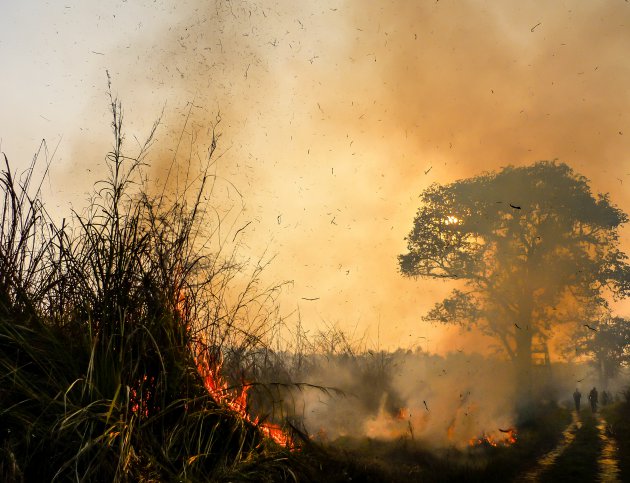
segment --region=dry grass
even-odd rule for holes
[[[273,322],[272,302],[279,287],[260,288],[259,277],[264,264],[260,264],[247,276],[233,253],[208,252],[207,245],[218,229],[208,221],[212,208],[203,201],[213,178],[210,169],[216,142],[214,135],[205,168],[193,179],[186,178],[185,190],[175,196],[150,196],[142,170],[156,127],[135,157],[124,154],[122,108],[112,97],[114,146],[107,158],[109,177],[97,185],[88,208],[56,226],[48,215],[33,180],[34,165],[16,180],[6,157],[0,187],[4,200],[0,230],[0,477],[5,481],[141,481],[277,480],[294,479],[289,452],[264,438],[258,428],[209,395],[198,372],[193,348],[205,347],[219,362],[230,354],[256,352]]]

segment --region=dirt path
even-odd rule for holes
[[[584,417],[584,422],[581,421],[575,411],[572,415],[572,421],[563,432],[561,440],[555,448],[541,457],[530,471],[515,480],[517,482],[564,481],[595,481],[609,483],[617,483],[621,481],[618,460],[618,451],[616,442],[609,432],[606,421],[599,415],[593,417],[589,414]]]
[[[581,428],[582,424],[579,420],[576,413],[572,412],[572,421],[563,432],[561,440],[555,448],[541,457],[533,468],[525,474],[515,480],[516,483],[534,482],[538,482],[542,474],[554,464],[558,458],[574,440],[577,431]]]

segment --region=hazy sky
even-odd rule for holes
[[[51,152],[57,145],[47,197],[61,208],[81,206],[92,183],[98,178],[110,140],[105,70],[110,72],[115,92],[123,102],[128,123],[128,147],[135,147],[134,134],[140,139],[164,109],[153,160],[152,178],[161,179],[182,131],[189,103],[195,102],[179,153],[203,153],[208,129],[220,113],[219,174],[226,180],[220,187],[235,205],[236,229],[252,222],[240,233],[243,255],[277,254],[268,273],[269,279],[295,281],[281,299],[285,313],[299,307],[304,325],[313,328],[332,322],[360,334],[367,330],[373,342],[392,348],[430,340],[429,349],[443,348],[452,342],[419,321],[421,316],[451,288],[439,282],[404,279],[398,274],[396,256],[403,252],[421,191],[433,182],[446,183],[509,164],[522,165],[556,157],[590,179],[594,192],[609,192],[613,202],[628,212],[630,197],[630,4],[623,1],[368,1],[167,1],[28,0],[0,5],[0,146],[15,166],[26,166],[44,137]],[[630,230],[623,230],[624,245],[628,251]],[[630,315],[628,303],[617,307],[625,315]]]

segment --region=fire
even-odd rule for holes
[[[267,437],[273,439],[277,444],[294,449],[294,443],[290,436],[277,424],[266,422],[261,422],[258,416],[252,418],[247,411],[247,404],[248,392],[251,386],[243,382],[241,389],[229,388],[227,383],[220,374],[222,363],[217,357],[210,353],[208,346],[204,341],[200,340],[192,343],[191,346],[197,366],[197,370],[202,378],[205,388],[215,401],[226,406],[241,417],[255,426]],[[184,291],[180,289],[177,294],[175,304],[176,310],[185,322],[189,323],[191,316],[191,308]]]
[[[455,421],[454,419],[447,429],[447,437],[449,441],[452,441],[454,437],[455,431]]]
[[[513,428],[506,429],[508,430],[499,429],[500,434],[490,434],[482,433],[481,437],[473,438],[469,440],[469,446],[474,447],[484,445],[488,445],[494,447],[507,447],[517,442],[517,431]]]
[[[137,381],[134,386],[129,388],[129,402],[131,411],[135,414],[143,417],[148,418],[150,414],[150,408],[153,401],[152,400],[153,389],[155,386],[155,379],[152,375],[150,378],[145,374],[142,379]]]
[[[411,417],[409,409],[405,407],[401,407],[398,411],[396,415],[396,419],[400,421],[405,421],[407,420]]]
[[[248,392],[251,386],[244,383],[240,389],[229,388],[227,383],[220,374],[222,363],[210,355],[206,344],[200,342],[195,344],[194,351],[197,364],[197,369],[202,378],[205,388],[215,401],[226,406],[244,419],[257,427],[266,437],[270,438],[280,445],[291,448],[294,448],[293,442],[289,435],[277,424],[266,422],[261,422],[258,416],[252,418],[247,411],[247,404]]]

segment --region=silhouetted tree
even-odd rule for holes
[[[617,376],[622,367],[630,365],[630,320],[620,317],[613,317],[608,315],[598,321],[592,321],[579,327],[574,336],[575,356],[585,355],[591,359],[592,365],[596,368],[599,380],[599,384],[602,389],[607,389],[609,380]]]
[[[486,334],[495,337],[515,364],[519,387],[529,395],[531,387],[532,344],[535,338],[545,341],[556,324],[569,321],[568,312],[555,308],[568,300],[579,302],[598,301],[608,292],[620,297],[628,293],[630,268],[626,262],[627,256],[618,249],[618,228],[629,219],[626,214],[610,203],[608,195],[592,195],[586,178],[577,174],[566,164],[543,161],[527,167],[506,167],[499,172],[489,173],[445,185],[433,184],[421,194],[421,203],[408,238],[408,253],[398,256],[402,275],[413,277],[452,279],[464,281],[464,289],[455,291],[431,310],[423,319],[470,328],[477,327]]]

